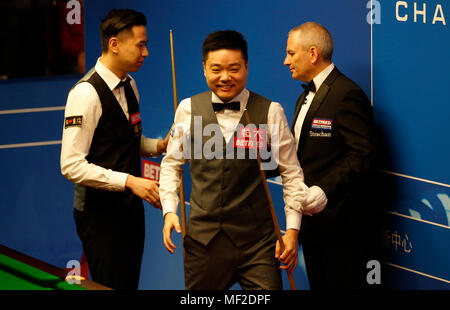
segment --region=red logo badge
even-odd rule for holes
[[[140,122],[141,122],[140,116],[140,112],[136,112],[138,113],[135,113],[131,115],[130,116],[130,120],[132,125],[134,125]]]
[[[234,137],[234,147],[241,148],[254,149],[254,142],[256,142],[258,149],[264,149],[266,146],[266,133],[265,129],[250,128],[244,127],[240,127],[239,137]]]

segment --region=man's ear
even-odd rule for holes
[[[202,63],[204,71],[204,75],[206,78],[206,65],[204,61]]]
[[[109,40],[109,50],[115,54],[117,54],[119,50],[119,46],[118,48],[119,43],[119,39],[116,37],[111,37]]]
[[[315,46],[311,46],[309,50],[309,54],[311,61],[312,64],[316,64],[319,59],[320,55],[320,53],[317,47]]]

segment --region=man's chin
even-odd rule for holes
[[[223,92],[219,91],[215,93],[217,94],[216,95],[224,102],[226,102],[232,99],[236,96],[238,95],[234,93],[231,94],[227,92]]]
[[[136,63],[135,65],[130,68],[128,72],[135,72],[139,71],[143,64],[144,63]]]

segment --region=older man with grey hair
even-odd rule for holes
[[[363,247],[368,225],[371,186],[369,184],[373,168],[375,149],[375,131],[372,107],[367,97],[360,87],[340,72],[332,62],[333,40],[328,30],[318,23],[308,22],[290,30],[287,42],[287,53],[284,64],[289,67],[293,79],[308,83],[303,85],[305,89],[297,101],[291,129],[295,137],[298,158],[304,172],[305,182],[316,195],[327,196],[325,199],[303,205],[303,216],[298,242],[303,245],[304,255],[309,282],[311,289],[342,288],[346,289],[363,287],[365,280],[364,271],[367,258]]]

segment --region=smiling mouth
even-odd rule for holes
[[[235,85],[217,85],[218,88],[223,91],[227,91],[231,90],[234,86]]]

